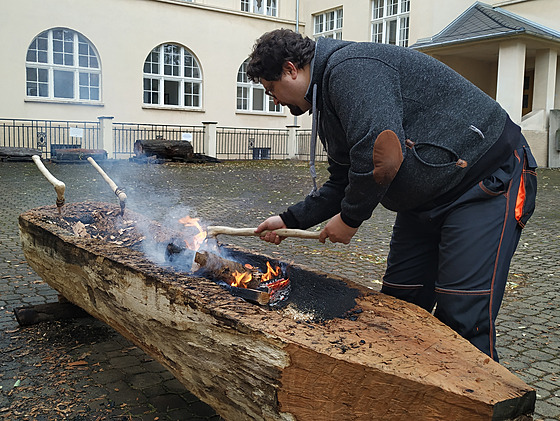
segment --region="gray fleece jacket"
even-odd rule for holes
[[[315,196],[310,195],[280,215],[288,227],[307,228],[326,220],[340,212],[343,220],[348,226],[357,227],[370,216],[379,202],[389,210],[400,211],[427,208],[453,199],[498,168],[513,151],[520,139],[520,128],[513,124],[499,104],[453,70],[435,59],[414,50],[385,44],[352,42],[321,38],[317,41],[315,55],[311,65],[311,80],[306,99],[312,104],[313,85],[317,85],[316,106],[310,111],[318,115],[318,134],[328,154],[330,177]],[[378,135],[385,130],[393,130],[401,143],[403,161],[396,176],[389,185],[377,184],[374,179],[373,147]],[[457,166],[458,159],[467,165]]]

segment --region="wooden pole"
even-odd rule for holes
[[[58,209],[59,214],[61,213],[61,209],[65,202],[64,194],[65,192],[65,184],[53,176],[44,165],[41,159],[38,155],[33,155],[32,159],[40,171],[53,186],[57,195],[56,205]]]
[[[208,237],[214,237],[220,234],[236,236],[262,236],[269,232],[274,232],[278,235],[284,237],[291,237],[307,239],[318,239],[320,234],[319,232],[315,232],[297,229],[287,229],[265,230],[259,233],[255,232],[256,228],[236,228],[224,226],[207,226],[207,233]]]
[[[118,198],[120,203],[121,210],[121,214],[123,216],[127,197],[123,189],[119,188],[116,184],[105,172],[95,161],[92,157],[88,157],[87,159],[90,163],[101,175],[107,183],[108,183],[112,190]]]

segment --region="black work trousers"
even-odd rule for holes
[[[497,361],[495,321],[504,295],[510,263],[519,241],[522,229],[534,210],[536,191],[536,163],[524,138],[521,145],[497,171],[471,188],[454,201],[428,210],[398,212],[393,230],[386,274],[383,279],[382,292],[416,304],[431,312],[435,309],[434,315],[482,351]]]

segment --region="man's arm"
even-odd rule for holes
[[[330,218],[340,212],[341,201],[344,197],[344,192],[348,184],[348,166],[339,164],[329,159],[329,166],[328,170],[330,174],[329,179],[319,188],[317,196],[307,195],[304,200],[288,208],[285,212],[280,215],[282,219],[288,228],[293,228],[306,229],[322,222]]]
[[[329,75],[328,103],[332,112],[337,116],[346,135],[346,141],[350,151],[350,167],[348,173],[348,186],[341,204],[341,219],[351,227],[358,227],[365,220],[371,217],[372,212],[384,196],[402,161],[404,148],[403,103],[398,70],[377,59],[368,59],[358,58],[346,60],[336,66]]]

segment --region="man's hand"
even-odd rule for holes
[[[325,243],[327,237],[331,242],[336,243],[340,242],[341,243],[348,244],[353,236],[357,232],[358,228],[354,228],[350,227],[343,222],[341,218],[340,213],[336,215],[329,221],[321,232],[319,238],[319,242]]]
[[[255,233],[259,233],[265,230],[269,230],[272,231],[260,236],[262,240],[272,243],[279,245],[278,244],[287,237],[278,236],[273,232],[276,228],[277,229],[287,228],[280,216],[272,216],[260,224],[255,231]]]

